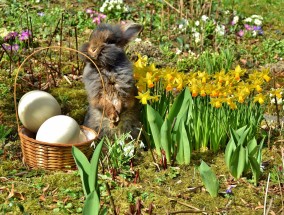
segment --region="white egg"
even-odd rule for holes
[[[38,90],[34,90],[29,92],[22,96],[22,97],[19,102],[18,109],[18,115],[21,122],[27,129],[33,132],[37,132],[37,131],[42,124],[44,122],[49,118],[61,114],[61,109],[59,104],[55,98],[50,94],[46,92]]]
[[[82,130],[80,130],[79,137],[78,141],[79,143],[87,141],[87,137],[86,136]]]
[[[44,142],[53,143],[78,143],[79,140],[80,128],[77,122],[72,118],[68,116],[63,115],[59,115],[50,118],[45,121],[40,127],[38,131],[36,136],[36,140]]]

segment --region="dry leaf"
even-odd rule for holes
[[[0,177],[0,181],[3,182],[9,181],[8,180],[8,178],[4,177]]]
[[[43,193],[44,193],[49,189],[50,185],[48,183],[47,186],[43,188]]]
[[[46,201],[46,199],[43,193],[39,198],[40,201]]]

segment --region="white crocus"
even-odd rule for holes
[[[252,15],[251,18],[256,19],[264,20],[263,19],[263,17],[259,15]]]
[[[0,37],[5,38],[3,37],[7,36],[9,32],[8,32],[6,28],[0,28]]]
[[[255,19],[254,22],[254,24],[258,26],[262,25],[262,21],[258,19]]]
[[[217,25],[215,30],[216,32],[219,36],[223,36],[225,33],[225,26],[223,25]]]
[[[202,21],[206,22],[208,18],[206,15],[202,15],[201,20],[204,20]]]
[[[227,10],[225,11],[224,12],[225,16],[226,15],[230,13],[230,12],[231,11]]]
[[[239,16],[234,16],[233,21],[234,24],[238,23],[239,19]]]
[[[250,17],[249,17],[245,19],[244,22],[252,22],[252,18]]]

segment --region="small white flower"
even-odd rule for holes
[[[251,18],[256,19],[254,18],[258,19],[263,20],[263,17],[259,15],[252,15]]]
[[[230,13],[230,12],[231,11],[227,10],[225,11],[224,12],[225,16],[226,15]]]
[[[252,18],[248,17],[249,18],[244,19],[244,22],[252,22]]]
[[[145,148],[145,144],[141,141],[139,147],[141,148]]]
[[[282,98],[278,99],[277,97],[277,104],[280,104],[278,105],[283,104],[283,99]],[[275,103],[275,98],[272,98],[270,102],[272,103],[270,104],[275,104],[276,102]]]
[[[140,38],[136,38],[134,41],[138,43],[142,41],[142,39]]]
[[[195,30],[197,29],[193,27],[192,30],[192,32],[198,32]]]
[[[217,25],[215,30],[216,32],[219,36],[223,36],[225,33],[225,26],[223,25]]]
[[[120,140],[119,142],[118,140],[118,144],[121,146],[123,146],[125,144],[124,141]]]
[[[239,16],[234,16],[233,21],[234,24],[238,23],[239,19]]]
[[[178,28],[181,29],[183,29],[184,25],[183,24],[179,24]]]
[[[116,8],[117,10],[121,10],[121,6],[118,4],[117,3]]]
[[[176,49],[176,55],[178,55],[182,53],[183,52],[179,49]]]
[[[257,36],[257,31],[253,30],[252,32],[252,36],[255,36],[253,37]]]
[[[202,21],[206,22],[208,18],[206,15],[202,15],[201,20],[204,20]]]
[[[133,145],[129,143],[130,144],[125,145],[124,149],[123,147],[124,155],[127,157],[133,157],[134,153],[134,145]]]
[[[113,5],[111,5],[108,7],[108,11],[111,11],[113,9]]]
[[[102,7],[101,6],[99,10],[102,14],[103,13],[105,9],[104,5]]]
[[[197,20],[196,22],[195,20],[195,25],[198,26],[199,26],[200,22]]]
[[[255,25],[260,26],[262,23],[262,21],[258,19],[255,19],[254,22]]]
[[[3,37],[7,36],[9,32],[8,32],[6,28],[0,28],[0,37],[5,38]]]
[[[195,42],[198,43],[200,42],[200,33],[198,32],[194,32],[193,35],[195,39]]]
[[[124,6],[123,9],[124,12],[128,12],[128,7],[126,6]]]

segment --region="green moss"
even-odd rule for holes
[[[57,100],[61,106],[62,112],[62,114],[71,116],[73,118],[80,124],[82,124],[84,119],[84,116],[86,112],[88,104],[86,92],[83,83],[80,81],[75,82],[76,86],[71,87],[68,83],[65,82],[61,83],[59,87],[53,88],[52,88],[50,92]]]

